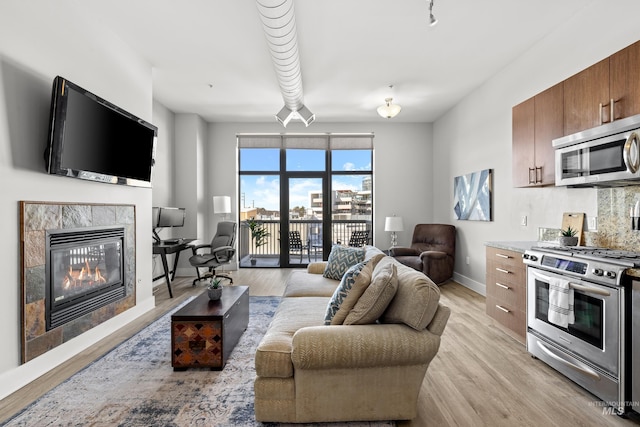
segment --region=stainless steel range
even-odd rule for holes
[[[583,387],[621,413],[629,409],[631,382],[631,300],[628,296],[631,291],[631,277],[626,273],[629,268],[640,267],[640,253],[589,247],[546,246],[533,248],[523,253],[523,261],[527,266],[527,349],[532,354]],[[572,294],[573,306],[567,311],[558,308],[557,298],[559,290],[565,294],[565,298]],[[558,312],[569,317],[558,320]]]

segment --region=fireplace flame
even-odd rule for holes
[[[78,287],[85,285],[94,285],[107,283],[107,279],[101,274],[100,270],[97,266],[93,269],[93,273],[88,261],[85,261],[85,266],[78,270],[74,270],[71,265],[68,272],[63,279],[62,285],[65,290]]]

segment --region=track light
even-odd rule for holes
[[[433,27],[434,26],[438,23],[438,21],[436,17],[434,16],[433,12],[434,0],[429,0],[429,10],[430,18],[429,25]]]

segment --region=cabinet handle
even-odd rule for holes
[[[496,270],[502,273],[508,274],[512,273],[510,271],[500,268],[496,267]]]
[[[510,287],[497,282],[495,284],[500,287],[504,289],[508,290],[512,289]]]
[[[529,168],[529,176],[528,183],[531,184],[535,184],[535,168]]]
[[[506,313],[510,313],[510,310],[507,309],[499,305],[496,305],[496,309],[497,308],[502,311]]]
[[[542,183],[542,167],[536,167],[535,170],[535,184]]]
[[[509,259],[513,258],[511,256],[498,253],[496,253],[496,256],[502,258],[507,259]]]
[[[614,99],[610,99],[610,122],[613,122],[615,119],[615,103]]]
[[[602,125],[603,123],[603,109],[604,105],[601,103],[599,103],[599,124]]]

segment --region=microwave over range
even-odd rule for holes
[[[555,168],[556,186],[585,187],[610,187],[630,185],[640,185],[640,114],[609,123],[571,135],[556,139],[552,143],[555,150]]]

